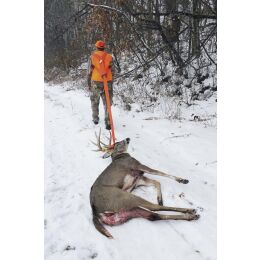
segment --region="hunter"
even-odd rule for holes
[[[112,105],[113,92],[112,79],[113,79],[112,74],[112,55],[106,52],[105,51],[105,43],[100,40],[95,43],[96,49],[97,50],[93,52],[89,60],[88,87],[90,94],[91,103],[92,111],[92,117],[94,125],[99,123],[99,108],[100,96],[102,99],[105,111],[105,121],[106,129],[109,130],[111,129],[111,125],[110,125],[108,112],[107,108],[103,82],[105,76],[106,77],[108,84],[109,95],[111,104]]]

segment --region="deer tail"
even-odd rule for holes
[[[93,212],[93,222],[95,227],[100,233],[109,238],[113,238],[113,237],[105,228],[102,224],[95,211],[94,208],[92,208]]]

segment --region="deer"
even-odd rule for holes
[[[109,238],[114,238],[103,225],[113,226],[122,224],[133,218],[143,218],[150,221],[163,220],[184,220],[189,221],[199,219],[200,216],[197,214],[195,209],[164,206],[163,201],[160,183],[143,175],[146,174],[156,175],[170,178],[180,183],[187,184],[189,180],[167,174],[161,171],[156,170],[146,166],[131,156],[127,151],[130,141],[130,137],[118,142],[111,146],[111,135],[109,145],[104,144],[100,139],[101,130],[97,136],[96,132],[97,143],[92,142],[98,147],[98,151],[105,152],[103,158],[111,157],[112,161],[98,177],[91,188],[90,195],[90,202],[92,210],[94,226],[100,233]],[[157,198],[158,204],[153,203],[131,193],[135,189],[140,186],[154,186],[157,192]],[[173,211],[183,213],[183,214],[170,215],[160,214],[155,211]]]

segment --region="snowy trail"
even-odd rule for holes
[[[110,159],[103,160],[100,153],[93,152],[93,146],[90,140],[94,140],[94,131],[100,129],[92,125],[91,116],[90,100],[82,90],[72,90],[63,86],[54,86],[45,85],[45,260],[76,260],[93,259],[110,260],[157,259],[193,260],[200,259],[211,260],[216,259],[216,127],[205,127],[204,123],[185,120],[181,122],[164,120],[143,120],[155,114],[147,113],[126,112],[114,107],[113,114],[115,122],[117,139],[131,137],[129,153],[146,165],[174,175],[189,179],[190,183],[186,185],[180,184],[171,180],[154,176],[149,177],[161,181],[164,204],[168,206],[190,207],[197,208],[202,217],[198,221],[193,222],[177,221],[164,221],[152,222],[142,219],[134,219],[121,226],[106,228],[111,232],[115,239],[109,240],[96,231],[92,223],[92,216],[89,201],[89,190],[96,178],[110,162]],[[143,188],[134,193],[156,203],[156,191],[152,188]],[[189,116],[192,112],[201,113],[206,110],[216,112],[216,106],[213,101],[198,106],[191,111],[186,111]],[[101,105],[101,125],[104,130],[103,115],[103,109]]]

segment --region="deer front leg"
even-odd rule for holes
[[[146,177],[142,176],[143,177],[139,177],[136,183],[134,188],[133,189],[139,186],[154,186],[156,188],[157,192],[157,200],[159,205],[163,205],[163,201],[162,197],[161,186],[160,182],[159,182],[155,180],[150,179]]]
[[[189,181],[187,179],[183,179],[179,177],[173,176],[165,173],[148,167],[142,164],[139,164],[135,167],[137,167],[137,170],[142,171],[146,173],[156,175],[170,178],[175,180],[180,183],[187,184]]]

